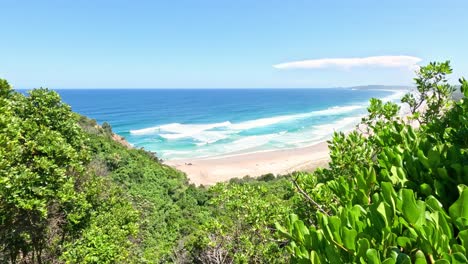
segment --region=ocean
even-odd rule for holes
[[[162,159],[186,159],[282,149],[304,147],[329,139],[334,131],[344,131],[352,129],[366,113],[369,99],[373,97],[391,101],[401,98],[402,91],[341,88],[329,88],[325,89],[68,89],[56,90],[65,102],[71,105],[72,110],[101,122],[108,122],[112,127],[114,132],[122,136],[135,147],[153,151]]]

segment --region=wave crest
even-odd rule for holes
[[[198,141],[206,143],[212,143],[225,138],[231,134],[240,132],[246,130],[274,125],[279,123],[283,123],[317,116],[326,116],[343,114],[365,108],[365,105],[351,105],[349,106],[337,106],[322,110],[318,110],[306,113],[287,115],[283,115],[272,117],[255,119],[237,123],[232,123],[229,121],[207,124],[189,124],[173,123],[167,124],[135,130],[130,130],[130,134],[139,136],[152,135],[158,135],[168,140],[175,140],[185,138],[192,138]]]

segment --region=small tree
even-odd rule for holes
[[[0,108],[0,248],[13,264],[21,254],[23,259],[27,259],[31,262],[41,263],[42,255],[47,244],[48,226],[48,220],[54,217],[54,213],[58,212],[56,208],[75,198],[75,181],[83,169],[82,164],[86,159],[86,151],[82,151],[83,137],[71,111],[69,106],[63,104],[56,93],[45,90],[33,90],[28,98],[13,92],[6,81],[0,80],[1,101]]]
[[[431,121],[441,117],[450,105],[450,99],[455,88],[448,83],[447,75],[453,72],[448,61],[440,63],[438,62],[432,62],[428,65],[420,68],[415,79],[418,94],[410,93],[406,94],[402,99],[403,102],[408,104],[413,118],[419,121],[420,124],[426,124]]]
[[[109,135],[112,135],[113,133],[112,128],[110,124],[106,122],[103,122],[102,124],[102,128],[104,132],[105,133]]]

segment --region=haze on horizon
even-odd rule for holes
[[[373,84],[394,85],[411,85],[415,68],[431,61],[450,60],[454,69],[453,82],[468,71],[468,53],[466,46],[468,38],[466,34],[468,2],[460,0],[442,1],[408,1],[398,0],[389,2],[361,1],[257,1],[242,0],[233,2],[217,1],[140,1],[136,4],[128,1],[80,1],[68,2],[48,0],[44,1],[2,1],[2,40],[0,44],[0,77],[8,80],[17,88],[47,87],[52,88],[287,88],[356,86]]]

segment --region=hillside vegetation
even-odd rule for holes
[[[363,118],[366,130],[348,133],[336,133],[330,142],[331,160],[327,169],[278,177],[267,175],[254,179],[246,177],[208,187],[190,185],[184,174],[160,163],[155,155],[140,149],[132,149],[118,142],[109,124],[98,125],[95,121],[72,112],[70,106],[63,103],[56,92],[45,89],[35,89],[24,95],[14,91],[7,81],[0,79],[0,263],[289,263],[468,263],[468,136],[468,81],[460,80],[461,99],[452,100],[453,86],[448,85],[447,76],[451,71],[449,63],[433,63],[421,68],[416,79],[417,92],[405,96],[402,100],[411,110],[410,120],[398,116],[399,105],[372,98],[367,117]]]
[[[152,153],[136,149],[130,149],[116,141],[109,124],[98,126],[95,121],[71,112],[71,107],[63,103],[56,92],[45,89],[33,89],[26,96],[13,90],[5,80],[0,80],[0,263],[109,263],[210,262],[218,259],[244,261],[251,259],[266,260],[282,254],[278,245],[272,238],[274,231],[270,228],[284,215],[291,213],[289,203],[294,191],[287,180],[268,177],[258,181],[246,179],[233,183],[222,183],[210,189],[189,185],[185,174],[162,164]]]

